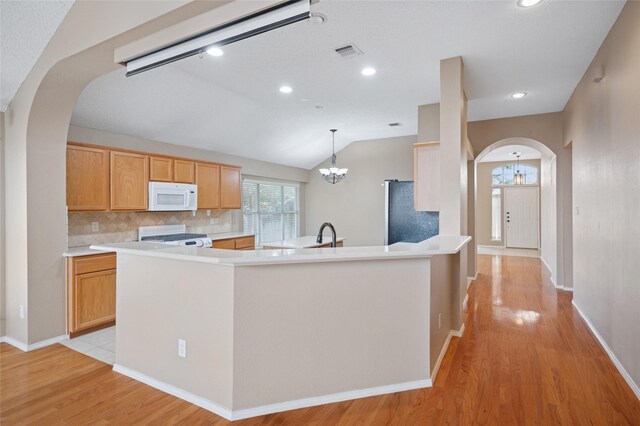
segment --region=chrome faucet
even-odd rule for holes
[[[336,233],[335,229],[331,223],[327,222],[326,222],[321,225],[317,238],[316,242],[319,244],[322,244],[323,234],[324,228],[328,226],[330,229],[332,234],[332,238],[331,247],[336,247],[337,239]]]

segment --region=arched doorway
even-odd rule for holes
[[[557,223],[558,212],[556,199],[557,187],[557,177],[556,156],[554,152],[541,142],[532,139],[515,137],[496,141],[481,152],[474,160],[475,192],[475,230],[476,242],[479,246],[490,245],[501,247],[510,247],[507,238],[507,215],[504,207],[509,201],[507,193],[523,193],[527,191],[510,191],[514,188],[512,174],[510,181],[509,173],[513,173],[513,165],[518,159],[505,157],[506,151],[526,153],[525,160],[521,162],[521,172],[527,167],[530,175],[537,174],[522,185],[517,185],[521,188],[528,187],[532,197],[535,187],[538,194],[539,230],[534,231],[539,235],[539,256],[549,270],[553,281],[557,274],[557,256],[558,252]],[[530,237],[528,245],[521,242],[511,243],[516,247],[520,245],[532,248]],[[504,165],[502,178],[493,172]],[[494,163],[486,162],[493,159],[498,160]],[[490,163],[489,168],[483,166]],[[534,158],[536,152],[539,158]],[[529,222],[528,227],[534,226]],[[489,214],[490,220],[486,220]],[[490,229],[486,228],[489,223]]]

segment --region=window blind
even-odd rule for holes
[[[245,179],[242,188],[243,224],[245,232],[250,232],[256,234],[256,245],[262,245],[267,242],[298,237],[298,185],[273,182],[261,182]]]

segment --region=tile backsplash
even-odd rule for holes
[[[186,224],[186,232],[211,234],[237,231],[241,230],[241,212],[233,210],[221,211],[211,210],[209,217],[206,211],[197,211],[194,217],[193,212],[68,212],[68,247],[75,247],[101,243],[111,243],[137,240],[137,228],[143,226]],[[92,222],[98,222],[99,232],[92,232]],[[211,224],[212,218],[216,218],[216,224]]]

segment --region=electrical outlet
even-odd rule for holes
[[[207,216],[211,216],[211,210],[207,210],[206,212]]]
[[[25,319],[25,312],[24,305],[19,305],[19,318],[21,319]]]
[[[217,224],[217,218],[213,217],[215,218],[211,218],[210,220],[210,224],[213,225]]]
[[[439,313],[438,318],[438,327],[440,330],[441,326],[441,313]]]
[[[92,222],[91,227],[92,225],[92,232],[99,232],[99,222]]]
[[[182,339],[178,339],[178,356],[184,358],[186,358],[187,355],[186,350],[187,352],[186,345],[186,341]]]

